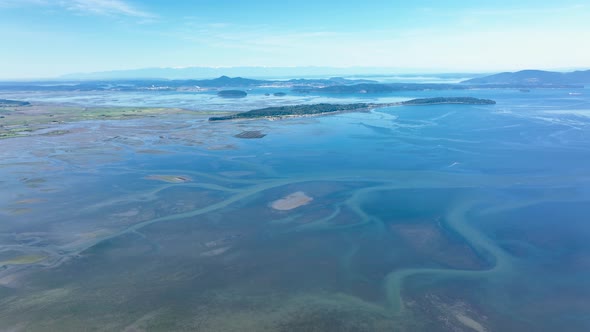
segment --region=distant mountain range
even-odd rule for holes
[[[58,78],[60,80],[103,80],[156,79],[172,79],[176,80],[191,79],[200,79],[218,77],[223,75],[232,76],[263,78],[286,78],[299,77],[303,78],[320,77],[364,75],[405,74],[413,74],[421,71],[407,68],[356,67],[349,67],[345,68],[335,67],[324,67],[304,66],[302,67],[196,67],[172,68],[148,68],[128,70],[120,70],[86,73],[77,73],[64,75]]]
[[[533,86],[546,85],[567,85],[590,84],[590,70],[569,72],[564,73],[560,72],[545,71],[539,70],[522,70],[524,71],[512,72],[506,72],[488,76],[475,78],[460,82],[467,84],[494,84],[529,85]]]
[[[361,79],[347,79],[340,77],[334,77],[326,79],[292,79],[284,81],[278,81],[260,80],[237,77],[232,78],[227,76],[222,76],[214,79],[204,80],[174,80],[169,82],[175,85],[181,84],[182,85],[192,85],[202,87],[246,87],[268,85],[290,85],[288,86],[297,85],[319,85],[326,86],[369,83],[377,83],[376,81]]]
[[[304,88],[308,89],[335,86],[344,86],[360,84],[376,84],[377,81],[362,79],[347,79],[340,77],[334,77],[326,79],[301,79],[279,80],[263,80],[235,77],[222,76],[214,79],[192,80],[141,79],[125,80],[110,80],[58,81],[6,82],[0,82],[0,90],[11,91],[123,91],[156,90],[200,91],[204,89],[237,88],[269,87],[284,88]]]
[[[119,81],[140,82],[144,83],[152,81],[157,85],[164,81],[169,81],[173,86],[178,84],[205,87],[215,87],[256,86],[270,82],[261,79],[291,78],[296,77],[302,78],[299,83],[303,85],[310,84],[309,78],[315,78],[337,76],[353,77],[363,75],[374,77],[397,74],[397,82],[404,82],[403,77],[407,77],[407,83],[415,82],[416,75],[411,75],[411,69],[397,68],[359,67],[340,68],[336,67],[313,67],[218,67],[152,68],[71,74],[62,76],[58,80],[65,81]],[[507,72],[486,76],[474,74],[438,74],[433,76],[476,77],[460,82],[465,84],[478,85],[488,84],[503,85],[525,85],[529,86],[554,85],[590,85],[590,70],[569,72],[561,72],[537,70],[525,70],[516,72]],[[316,79],[316,83],[331,86],[337,83],[344,85],[364,83],[377,83],[369,80],[354,80],[355,82],[344,80],[337,82],[338,78]],[[290,79],[289,83],[298,84],[296,79]],[[249,77],[258,79],[246,79],[241,77]]]
[[[575,89],[584,88],[584,84],[572,84],[559,82],[582,82],[586,81],[580,73],[590,74],[590,71],[577,73],[571,79],[567,74],[544,72],[549,75],[532,75],[529,70],[525,72],[501,74],[478,78],[458,83],[381,83],[377,81],[362,79],[348,79],[337,77],[322,79],[265,80],[223,76],[214,79],[192,80],[177,80],[155,79],[71,81],[13,82],[0,82],[0,91],[142,91],[147,90],[197,92],[206,90],[233,89],[249,89],[259,87],[290,89],[296,93],[341,94],[371,94],[390,93],[398,91],[449,90],[484,89],[509,88],[527,90],[531,88],[560,88]]]
[[[152,90],[196,92],[214,89],[249,89],[257,87],[268,87],[289,89],[297,93],[341,94],[370,94],[389,93],[397,91],[448,90],[511,88],[525,90],[532,88],[557,88],[578,89],[590,84],[590,70],[564,73],[536,70],[525,70],[517,72],[510,72],[474,78],[457,83],[387,83],[364,79],[350,79],[341,77],[319,78],[272,79],[267,80],[238,77],[220,76],[213,79],[160,79],[156,78],[142,79],[63,80],[57,81],[7,82],[0,82],[0,90],[9,91],[129,91]]]

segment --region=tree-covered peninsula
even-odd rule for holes
[[[0,99],[0,107],[12,107],[25,106],[29,106],[30,104],[29,102],[12,100],[2,99]]]
[[[364,103],[342,104],[327,104],[327,103],[308,105],[300,105],[273,107],[252,110],[245,112],[237,113],[225,116],[211,117],[208,121],[215,121],[245,119],[270,118],[275,118],[316,115],[328,114],[338,112],[350,112],[367,111],[373,108],[397,106],[403,106],[449,104],[482,105],[491,105],[497,102],[487,99],[481,99],[470,97],[437,97],[435,98],[423,98],[394,103]]]
[[[315,115],[338,112],[351,111],[359,111],[366,110],[377,105],[373,104],[362,103],[346,104],[331,104],[323,103],[321,104],[285,106],[262,108],[226,116],[214,117],[209,118],[210,121],[214,121],[238,119],[268,118],[294,116]]]

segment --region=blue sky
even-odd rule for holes
[[[486,1],[430,0],[399,1],[395,0],[279,1],[197,0],[193,1],[87,0],[0,0],[0,78],[24,78],[51,77],[68,73],[153,67],[222,66],[329,66],[344,67],[359,66],[395,68],[402,72],[464,71],[484,72],[530,68],[590,68],[590,5],[587,1],[505,0]]]

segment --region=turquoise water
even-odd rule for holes
[[[84,122],[65,125],[73,133],[55,137],[34,136],[0,141],[0,328],[22,330],[75,330],[336,331],[585,331],[590,328],[590,253],[588,216],[590,212],[590,92],[586,89],[582,95],[569,95],[567,90],[535,90],[528,94],[510,90],[480,90],[444,93],[495,99],[499,104],[491,106],[448,105],[382,108],[370,112],[285,120],[209,123],[196,115],[119,121]],[[271,203],[299,191],[313,199],[290,210],[276,210]],[[243,140],[232,136],[244,130],[259,130],[268,135],[261,139]],[[370,99],[434,96],[433,92],[412,92],[412,96],[392,95]],[[364,96],[340,96],[337,101],[363,100]],[[167,176],[181,176],[181,181],[166,182]],[[188,103],[176,96],[170,105]],[[157,103],[148,96],[145,104]]]

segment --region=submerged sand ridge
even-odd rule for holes
[[[145,178],[145,179],[152,180],[156,180],[171,183],[183,183],[192,181],[191,177],[186,176],[174,175],[151,175],[146,177]]]
[[[284,211],[290,210],[309,204],[314,198],[307,196],[303,191],[299,191],[291,194],[275,201],[270,204],[273,209]]]

